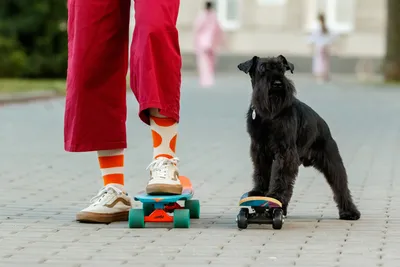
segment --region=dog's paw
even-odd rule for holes
[[[341,211],[339,213],[340,219],[343,220],[356,220],[360,219],[361,215],[359,211],[356,208],[355,210]]]
[[[250,197],[259,196],[265,197],[265,193],[262,192],[257,190],[252,190],[248,192],[248,196]]]

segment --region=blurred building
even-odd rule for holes
[[[290,58],[299,66],[301,71],[308,71],[311,67],[311,51],[306,42],[309,32],[317,26],[316,18],[319,11],[324,11],[329,29],[341,35],[340,40],[337,45],[338,53],[332,60],[333,71],[354,71],[355,63],[361,59],[370,59],[377,68],[380,60],[384,54],[385,50],[386,0],[214,0],[220,21],[227,34],[229,42],[229,49],[222,51],[220,57],[219,68],[235,68],[237,61],[255,54],[260,55],[273,55],[282,54]],[[195,18],[204,5],[205,0],[181,0],[181,5],[178,23],[180,34],[181,51],[183,55],[183,62],[186,69],[194,67],[193,43],[192,25]]]

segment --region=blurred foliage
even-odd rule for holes
[[[0,77],[14,77],[35,78],[44,77],[48,78],[61,77],[65,77],[67,65],[67,34],[66,30],[67,16],[66,0],[58,0],[0,0]]]

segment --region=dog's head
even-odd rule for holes
[[[286,60],[285,56],[279,55],[278,57],[262,58],[255,56],[251,59],[239,64],[238,69],[250,75],[253,89],[252,98],[252,104],[257,113],[262,116],[271,118],[278,114],[282,109],[288,106],[292,103],[295,92],[294,84],[285,76],[286,71],[291,71],[292,74],[294,70],[294,65]]]

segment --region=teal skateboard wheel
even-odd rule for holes
[[[145,227],[144,214],[144,210],[142,209],[131,209],[129,212],[128,222],[129,228],[143,228]]]
[[[190,218],[192,218],[196,219],[200,218],[200,204],[199,200],[188,200],[186,201],[185,202],[185,209],[188,209],[190,212]]]
[[[178,210],[174,210],[174,214],[173,223],[174,228],[189,228],[190,226],[190,211],[187,209],[176,209]]]

